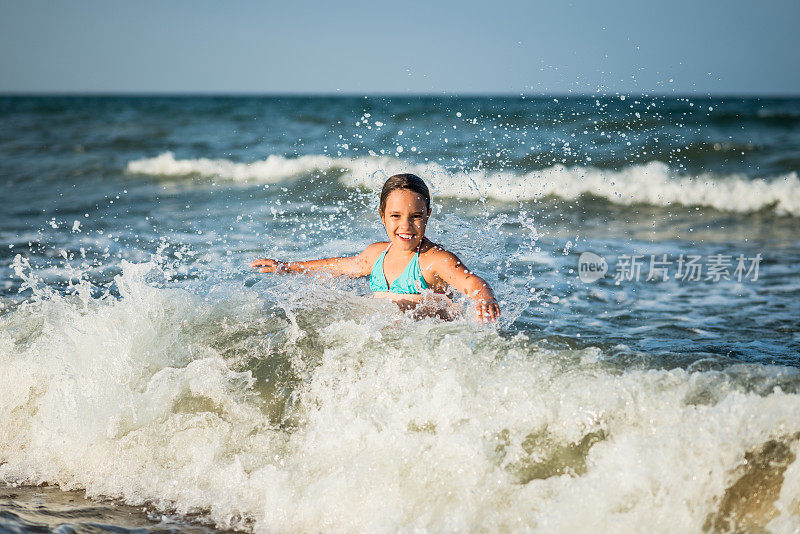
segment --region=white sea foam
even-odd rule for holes
[[[430,531],[652,532],[699,531],[737,477],[747,451],[800,430],[800,396],[775,390],[764,396],[744,392],[735,382],[768,378],[776,369],[743,366],[734,373],[626,369],[608,372],[600,350],[545,351],[521,337],[509,340],[471,323],[412,322],[390,311],[390,303],[348,299],[324,300],[289,289],[273,291],[286,310],[271,318],[257,292],[229,289],[209,298],[152,283],[165,278],[156,264],[126,264],[117,281],[121,299],[92,300],[84,283],[69,299],[48,290],[19,262],[16,270],[37,291],[35,301],[0,318],[0,481],[48,483],[179,511],[198,512],[222,526],[238,526],[261,532],[312,531]],[[785,532],[800,528],[798,462],[792,462],[778,494],[771,526]],[[293,379],[280,382],[280,373],[265,371],[282,365],[294,368]],[[224,349],[236,345],[245,333],[251,344],[246,351]],[[267,373],[268,380],[256,385],[256,373]]]
[[[686,176],[672,172],[665,163],[657,162],[631,166],[618,171],[606,170],[589,167],[568,167],[561,165],[527,173],[478,171],[470,172],[451,172],[437,163],[413,164],[389,156],[373,156],[350,159],[315,155],[287,158],[271,154],[266,160],[248,163],[238,163],[222,159],[191,159],[177,160],[168,152],[155,157],[132,161],[127,166],[128,172],[151,175],[177,176],[192,175],[239,181],[279,182],[317,170],[339,169],[342,173],[340,181],[349,188],[358,185],[378,189],[389,175],[402,172],[413,172],[425,177],[436,195],[466,198],[491,198],[503,201],[525,201],[551,195],[570,200],[586,194],[597,196],[617,204],[630,205],[634,204],[700,206],[725,211],[747,213],[769,208],[781,215],[800,216],[800,180],[796,173],[770,178],[751,179],[743,175],[711,175]]]
[[[279,182],[314,169],[325,169],[332,166],[332,160],[326,156],[302,156],[293,160],[272,154],[266,160],[249,163],[239,163],[223,159],[212,159],[202,158],[196,159],[176,160],[172,152],[166,152],[156,157],[132,161],[127,164],[127,172],[148,175],[175,176],[196,175],[206,177],[217,177],[221,179],[241,181],[246,180],[256,180],[264,182]]]

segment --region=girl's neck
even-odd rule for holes
[[[419,244],[414,249],[408,250],[403,250],[398,247],[394,247],[391,245],[395,244],[391,242],[387,248],[387,254],[393,250],[394,250],[393,256],[399,255],[406,256],[412,256],[420,251],[422,245],[425,238],[423,237]]]

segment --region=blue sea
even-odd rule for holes
[[[0,97],[0,530],[15,532],[297,532],[496,531],[529,532],[800,531],[800,127],[800,99],[604,95],[576,97],[243,96],[239,97]],[[377,214],[379,188],[388,175],[412,171],[427,181],[434,200],[427,236],[452,251],[493,286],[503,312],[498,324],[477,324],[466,299],[456,300],[463,313],[453,321],[404,315],[393,303],[371,298],[366,281],[316,276],[257,274],[246,265],[256,257],[295,260],[354,254],[386,236]]]

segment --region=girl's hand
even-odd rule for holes
[[[255,260],[249,264],[251,268],[260,269],[261,273],[266,273],[281,272],[285,264],[272,259],[263,258]]]
[[[476,318],[478,322],[494,322],[500,317],[500,310],[496,300],[492,299],[487,300],[480,300],[476,301],[476,309],[475,307]]]
[[[500,309],[493,292],[488,283],[480,277],[471,272],[455,255],[437,246],[433,246],[427,253],[426,265],[421,267],[424,271],[430,271],[449,285],[464,293],[474,301],[476,318],[478,322],[494,322],[500,317]]]

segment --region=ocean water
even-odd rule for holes
[[[0,97],[0,531],[206,532],[229,529],[257,532],[354,531],[714,532],[735,530],[800,531],[800,236],[800,99],[704,98],[619,95],[596,97],[173,97]],[[386,176],[413,171],[430,184],[435,208],[427,236],[454,252],[495,287],[504,314],[495,326],[472,321],[468,301],[457,320],[415,319],[370,296],[366,280],[255,274],[246,264],[258,257],[301,259],[354,254],[385,235],[377,215],[377,192]]]

